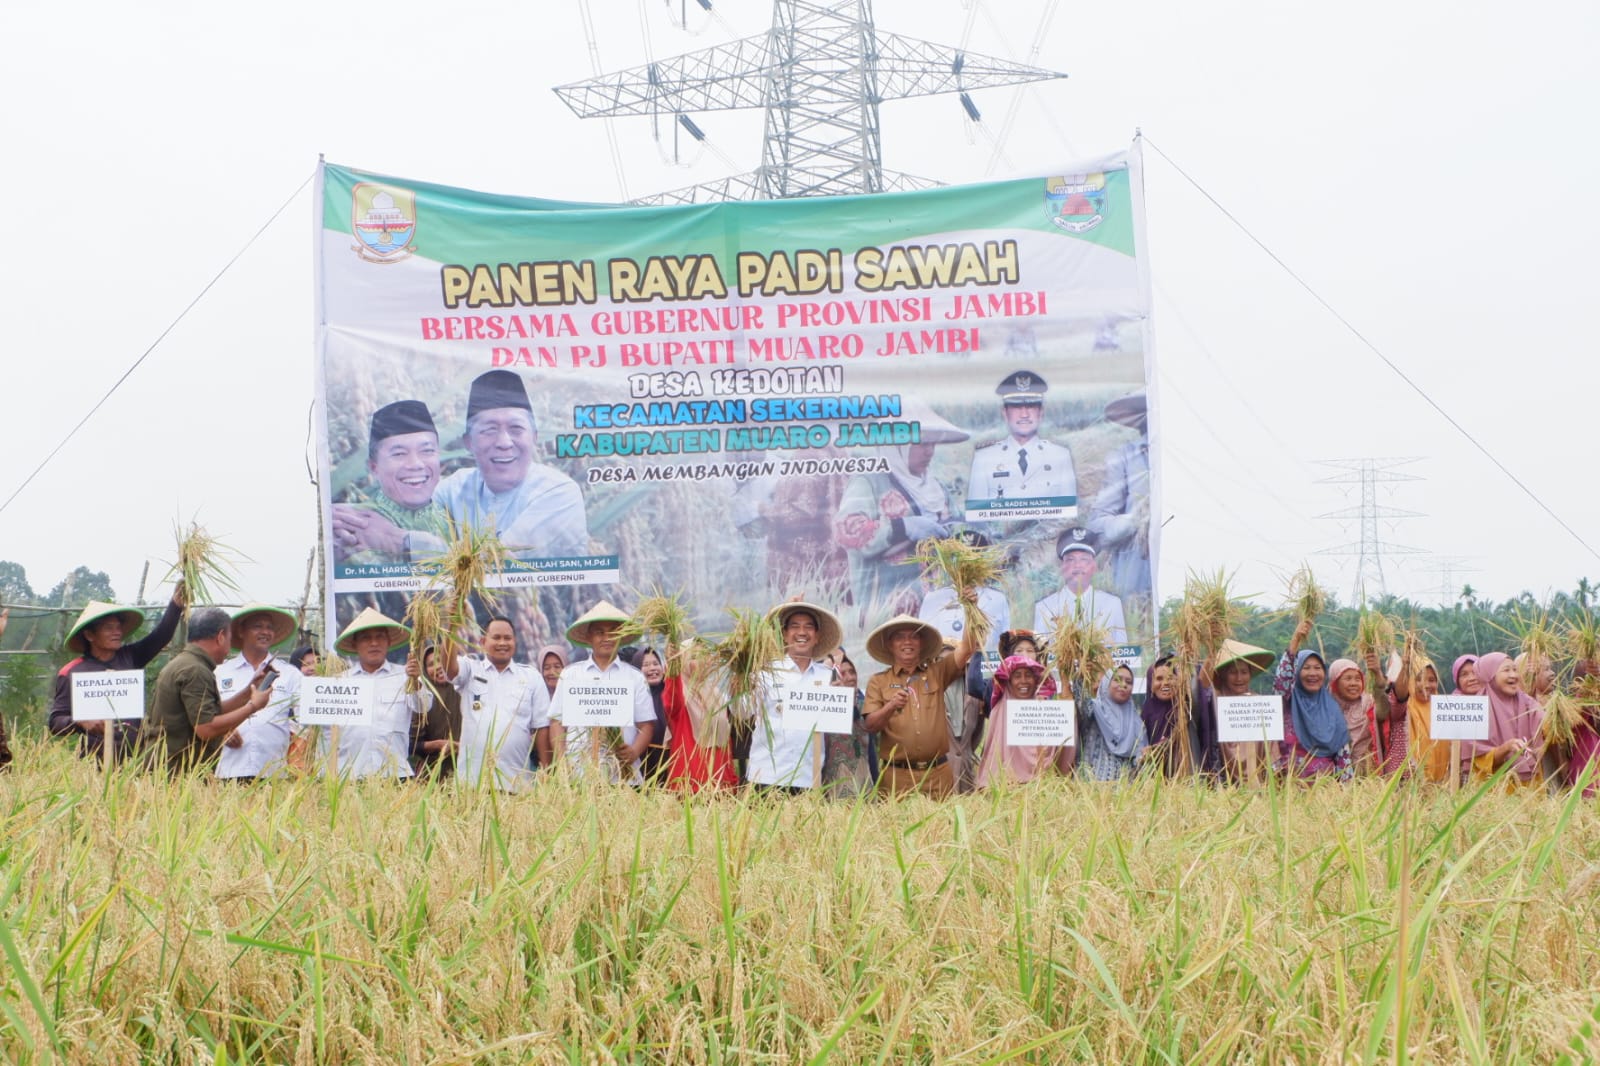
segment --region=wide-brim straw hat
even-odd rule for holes
[[[342,653],[354,653],[353,639],[364,631],[381,628],[390,630],[389,645],[390,649],[408,641],[410,637],[410,630],[370,606],[363,609],[340,634],[335,646],[336,650]]]
[[[780,630],[785,626],[790,616],[798,612],[809,613],[816,621],[818,630],[816,644],[812,652],[813,659],[823,659],[842,644],[843,628],[837,617],[831,612],[817,605],[802,601],[792,601],[779,605],[768,612],[768,619],[775,619]]]
[[[117,615],[122,619],[124,640],[130,639],[145,622],[144,614],[136,608],[120,606],[102,601],[92,601],[84,607],[65,642],[68,648],[80,654],[86,654],[87,642],[82,636],[82,631],[99,620]]]
[[[268,615],[273,623],[274,629],[271,647],[275,649],[289,641],[298,629],[298,623],[294,615],[285,609],[264,603],[250,603],[240,608],[232,614],[232,622],[231,649],[238,650],[241,646],[239,634],[245,620],[254,615],[263,614]]]
[[[1104,412],[1106,420],[1133,428],[1139,428],[1147,420],[1147,401],[1145,391],[1141,391],[1109,401]]]
[[[1256,672],[1264,672],[1273,666],[1276,655],[1271,651],[1230,639],[1225,639],[1216,654],[1215,670],[1235,661],[1245,661]]]
[[[612,622],[623,624],[630,620],[630,616],[619,608],[604,599],[569,625],[566,631],[568,642],[584,647],[591,647],[588,632],[590,625],[599,622]]]
[[[866,644],[869,655],[879,663],[894,666],[894,658],[889,647],[889,640],[892,634],[902,629],[911,628],[917,631],[921,645],[919,652],[919,663],[930,661],[939,655],[944,644],[944,638],[936,626],[910,615],[900,614],[881,624],[869,634]]]

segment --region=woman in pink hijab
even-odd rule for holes
[[[1540,769],[1543,744],[1540,732],[1544,714],[1539,704],[1523,690],[1521,677],[1515,663],[1504,653],[1495,652],[1480,657],[1474,667],[1490,702],[1490,735],[1488,740],[1463,742],[1464,757],[1474,778],[1487,778],[1508,762],[1514,764],[1508,776],[1508,787],[1513,790],[1543,785]]]
[[[1345,718],[1351,739],[1351,755],[1357,777],[1377,773],[1382,762],[1376,740],[1379,733],[1379,723],[1389,721],[1391,717],[1391,704],[1386,694],[1380,694],[1377,700],[1367,691],[1366,672],[1352,659],[1337,659],[1327,668],[1328,684]],[[1376,673],[1377,663],[1375,653],[1368,664],[1371,672]]]
[[[1575,727],[1572,751],[1565,770],[1567,785],[1575,787],[1590,764],[1600,760],[1600,716],[1593,707],[1585,706],[1582,710],[1582,722]],[[1580,661],[1574,666],[1573,679],[1574,686],[1600,672],[1600,665],[1590,661]],[[1600,789],[1600,767],[1596,767],[1596,772],[1584,787],[1584,798],[1593,798]]]
[[[1007,746],[1008,715],[1007,706],[1009,699],[1049,698],[1040,690],[1045,678],[1045,667],[1028,655],[1011,655],[1002,661],[994,675],[994,705],[990,713],[989,725],[975,783],[980,788],[996,787],[1004,780],[1014,783],[1025,783],[1054,769],[1065,776],[1072,771],[1075,760],[1075,748],[1069,747]]]

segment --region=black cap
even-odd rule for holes
[[[1097,539],[1088,529],[1076,526],[1065,530],[1058,536],[1056,543],[1056,552],[1058,559],[1065,556],[1069,552],[1074,550],[1087,551],[1092,555],[1097,552]]]
[[[508,370],[497,369],[483,373],[473,381],[470,390],[466,417],[468,421],[482,411],[500,408],[520,408],[532,414],[532,408],[525,385],[518,375]]]
[[[1048,389],[1048,383],[1032,371],[1020,370],[1012,373],[1002,380],[996,391],[1005,404],[1042,404],[1044,395]]]
[[[978,530],[967,527],[957,531],[952,535],[965,546],[973,548],[984,548],[992,545],[989,537]]]
[[[384,439],[402,434],[425,432],[438,433],[426,404],[417,400],[400,400],[380,408],[371,416],[369,441],[375,443]]]

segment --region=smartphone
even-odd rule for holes
[[[264,691],[270,688],[279,675],[279,671],[275,669],[269,669],[256,686],[258,691]]]

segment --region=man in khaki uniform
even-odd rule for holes
[[[947,797],[955,785],[950,761],[951,737],[944,696],[947,686],[964,679],[966,664],[974,649],[970,632],[964,633],[955,649],[941,652],[944,642],[936,627],[908,615],[899,615],[882,624],[869,635],[866,648],[872,657],[890,667],[869,679],[864,703],[865,729],[881,735],[882,765],[879,789],[892,796],[917,791],[936,799]]]

